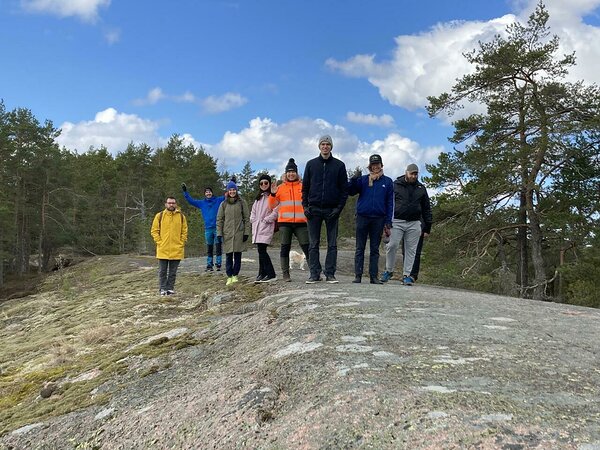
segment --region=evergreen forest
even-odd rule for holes
[[[598,232],[600,196],[600,91],[594,83],[568,81],[569,70],[576,64],[576,54],[561,55],[559,39],[550,33],[546,8],[540,3],[527,22],[510,25],[505,36],[497,36],[465,55],[473,70],[456,81],[451,90],[429,97],[428,115],[452,122],[452,151],[441,154],[437,162],[426,166],[430,175],[423,180],[433,197],[434,227],[423,252],[422,281],[426,283],[600,308],[600,236]],[[174,195],[189,219],[190,229],[186,255],[199,256],[204,249],[203,224],[196,209],[185,203],[179,186],[185,181],[192,196],[202,198],[205,186],[211,186],[217,194],[235,174],[242,195],[252,204],[261,161],[248,161],[239,173],[218,172],[218,161],[201,148],[188,144],[178,135],[173,135],[164,147],[153,148],[143,143],[132,143],[114,155],[106,147],[92,148],[82,153],[59,147],[57,140],[60,132],[49,119],[42,122],[26,106],[9,110],[0,102],[0,281],[1,295],[6,297],[6,282],[16,283],[55,268],[58,255],[153,254],[154,246],[149,233],[152,217],[163,208],[166,196]],[[342,215],[340,235],[347,242],[353,242],[353,218],[355,198],[350,201]]]

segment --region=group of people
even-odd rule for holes
[[[290,281],[290,252],[294,235],[307,260],[311,275],[305,283],[312,284],[322,281],[322,273],[327,283],[336,283],[338,226],[339,218],[349,196],[358,195],[356,218],[355,283],[362,283],[366,242],[370,241],[369,278],[370,284],[384,284],[393,277],[398,247],[403,243],[403,272],[401,280],[404,285],[413,285],[417,278],[423,241],[431,232],[432,218],[430,201],[426,188],[418,180],[419,170],[417,164],[409,164],[404,174],[394,181],[384,174],[382,157],[376,154],[370,156],[366,175],[358,171],[348,180],[345,164],[332,155],[333,141],[328,134],[318,140],[319,155],[306,163],[304,177],[300,179],[295,159],[290,158],[281,181],[273,181],[269,174],[259,176],[257,193],[251,208],[239,194],[235,178],[228,182],[224,197],[215,197],[210,187],[205,188],[204,199],[195,199],[188,193],[185,183],[181,185],[184,196],[188,203],[200,209],[204,220],[207,251],[206,271],[221,270],[223,251],[225,255],[226,285],[237,283],[241,265],[241,257],[251,235],[259,256],[259,270],[255,281],[261,283],[277,280],[275,269],[267,250],[277,229],[281,237],[280,260],[283,281]],[[183,259],[188,230],[186,217],[177,206],[175,198],[168,197],[164,209],[154,217],[151,233],[157,247],[156,257],[159,261],[159,282],[161,295],[173,295],[178,263]],[[386,265],[381,279],[378,274],[379,248],[383,236],[385,240]],[[320,259],[320,242],[323,223],[326,230],[327,250],[323,268]]]

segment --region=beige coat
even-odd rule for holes
[[[250,236],[251,232],[249,210],[245,201],[239,197],[232,199],[228,197],[221,204],[217,213],[217,236],[222,236],[223,240],[223,253],[244,252],[246,249],[248,242],[243,242],[243,236],[246,235]]]

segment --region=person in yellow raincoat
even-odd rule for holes
[[[177,270],[181,260],[184,259],[184,247],[187,239],[188,231],[188,227],[186,217],[177,206],[177,200],[172,197],[167,197],[165,205],[165,209],[155,215],[152,225],[151,232],[152,237],[156,245],[156,257],[159,262],[159,289],[162,296],[175,294],[174,288]]]

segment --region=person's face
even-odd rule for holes
[[[176,200],[172,199],[167,199],[165,205],[166,209],[170,211],[175,211],[177,206],[177,204]]]
[[[319,144],[319,148],[322,156],[326,158],[329,157],[330,154],[332,149],[332,145],[330,143],[326,142],[322,142]]]
[[[414,183],[417,181],[418,177],[418,171],[410,172],[407,171],[405,174],[405,178],[408,183]]]
[[[376,173],[380,173],[383,167],[384,166],[380,163],[374,163],[369,166],[371,172]]]
[[[297,180],[298,176],[297,177],[297,172],[293,171],[287,171],[286,174],[286,180],[291,182]]]
[[[259,184],[260,188],[261,191],[265,191],[270,190],[271,184],[268,180],[260,180]]]
[[[209,199],[213,197],[213,192],[207,189],[206,191],[205,189],[205,198]]]
[[[229,197],[233,198],[234,197],[237,195],[237,190],[234,188],[230,188],[229,187],[228,192]]]

